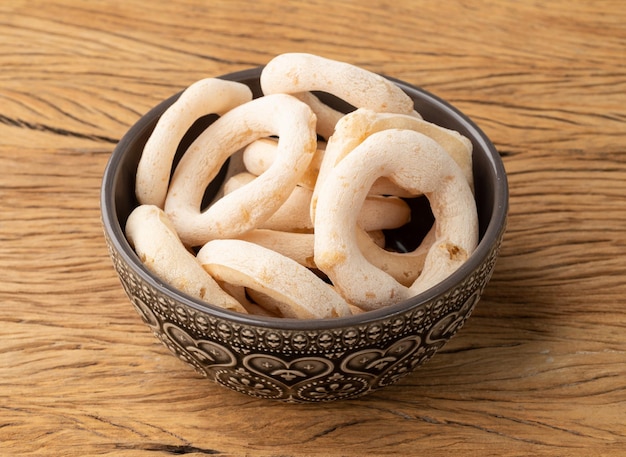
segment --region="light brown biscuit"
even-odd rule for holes
[[[276,252],[250,242],[239,240],[213,240],[204,245],[198,253],[197,257],[203,268],[217,280],[259,291],[273,299],[282,316],[296,318],[329,318],[351,315],[350,309],[344,299],[311,271],[294,261]]]
[[[165,211],[172,221],[183,242],[189,246],[200,246],[212,239],[236,237],[258,226],[270,217],[287,199],[310,164],[316,149],[315,116],[307,105],[286,94],[276,94],[258,98],[232,109],[214,122],[194,141],[180,161],[173,175],[165,204]],[[214,202],[208,209],[202,211],[201,203],[206,188],[228,157],[255,140],[272,135],[280,137],[276,159],[268,170],[252,182]]]
[[[127,220],[125,231],[128,240],[145,266],[166,283],[193,297],[226,309],[246,313],[246,309],[234,298],[228,294],[207,274],[194,256],[184,246],[178,237],[173,226],[161,209],[153,205],[141,205],[134,209]]]
[[[241,83],[214,78],[206,78],[198,81],[189,86],[180,96],[161,116],[146,143],[136,173],[136,185],[135,190],[137,198],[140,204],[151,204],[163,208],[172,169],[172,163],[178,147],[183,137],[194,122],[204,115],[213,114],[221,115],[233,108],[251,100],[252,94],[248,86]]]
[[[371,134],[332,169],[319,193],[315,223],[315,263],[330,279],[346,300],[366,310],[374,309],[406,299],[427,289],[448,276],[464,262],[476,247],[478,235],[476,206],[470,187],[459,166],[437,142],[422,134],[411,130],[388,129]],[[396,184],[416,195],[423,194],[428,197],[436,223],[435,239],[426,256],[422,273],[408,288],[368,261],[360,251],[354,229],[358,212],[373,182],[381,176],[387,176]]]

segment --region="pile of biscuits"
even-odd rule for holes
[[[346,316],[387,306],[420,293],[446,278],[468,258],[478,243],[478,221],[473,192],[472,143],[461,134],[423,120],[410,97],[391,81],[364,69],[311,54],[291,53],[277,56],[263,68],[260,79],[263,96],[254,98],[247,84],[208,77],[193,84],[162,114],[142,153],[136,176],[136,196],[139,203],[126,222],[125,235],[141,260],[160,279],[188,295],[220,307],[239,312],[287,318],[328,318]],[[436,222],[415,251],[400,253],[385,249],[385,230],[404,226],[413,215],[405,199],[426,196]],[[210,114],[219,116],[188,147],[172,171],[174,156],[185,133],[200,117]],[[217,196],[205,209],[202,202],[206,189],[228,160],[227,176]],[[315,95],[325,91],[355,108],[346,114],[329,107]]]

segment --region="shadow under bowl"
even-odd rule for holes
[[[105,238],[114,267],[133,306],[158,339],[175,355],[203,375],[226,387],[253,397],[291,402],[321,402],[358,397],[396,382],[433,356],[462,326],[476,305],[493,272],[505,228],[508,209],[508,184],[500,156],[489,139],[468,117],[443,100],[421,89],[389,77],[414,100],[416,110],[429,122],[460,132],[473,142],[473,168],[479,223],[479,244],[468,260],[448,278],[430,289],[405,301],[374,311],[348,317],[314,320],[284,319],[238,314],[195,299],[164,283],[144,266],[126,239],[123,228],[130,213],[137,205],[134,191],[136,170],[144,146],[161,114],[179,97],[179,93],[162,102],[138,120],[123,137],[112,153],[104,174],[101,192],[101,211]],[[418,221],[387,235],[393,244],[410,248],[418,244],[427,227]],[[262,67],[224,75],[220,78],[241,82],[250,86],[255,96],[261,96],[259,78]],[[198,120],[185,136],[177,152],[178,159],[190,143],[214,120],[216,116],[207,116]],[[347,111],[352,108],[326,94],[317,94],[338,110]],[[207,201],[215,194],[221,182],[219,175],[206,191]],[[414,200],[415,211],[424,211],[419,200]]]

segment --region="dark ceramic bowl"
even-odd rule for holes
[[[427,120],[462,133],[473,141],[475,192],[479,218],[480,240],[478,247],[465,264],[447,279],[430,289],[406,301],[378,310],[350,317],[320,320],[293,320],[245,315],[227,311],[192,298],[162,282],[143,265],[125,238],[123,230],[127,217],[137,204],[134,195],[135,174],[142,149],[159,117],[181,94],[175,95],[159,104],[140,119],[121,140],[113,152],[104,175],[101,193],[101,208],[105,237],[115,269],[132,304],[153,332],[170,351],[203,375],[226,387],[255,397],[293,402],[321,402],[358,397],[394,383],[434,355],[461,327],[473,310],[492,274],[505,228],[508,206],[508,187],[504,168],[498,153],[490,141],[474,123],[452,106],[425,91],[393,79],[415,102],[416,108]],[[416,247],[427,227],[414,225],[388,234],[388,238],[398,246]],[[223,76],[222,78],[247,83],[258,97],[261,67]],[[179,154],[214,118],[209,116],[198,121],[190,130],[179,149]],[[339,109],[349,109],[331,96],[324,100]],[[220,184],[218,176],[206,193],[210,199]],[[417,211],[424,211],[423,204],[417,199],[411,202]]]

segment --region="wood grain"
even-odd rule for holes
[[[378,1],[373,2],[191,1],[164,2],[55,0],[0,2],[0,267],[0,455],[22,456],[154,456],[183,455],[275,456],[430,455],[504,456],[623,455],[626,443],[626,148],[626,8],[621,1],[525,2],[486,0],[474,2]],[[107,255],[100,226],[99,189],[102,173],[112,148],[134,121],[154,104],[196,80],[263,64],[276,54],[290,51],[310,52],[345,61],[419,85],[462,108],[491,137],[504,158],[511,189],[509,225],[496,271],[477,310],[462,331],[433,360],[397,385],[358,400],[315,406],[282,405],[252,399],[206,382],[171,355],[152,335],[126,300]]]

